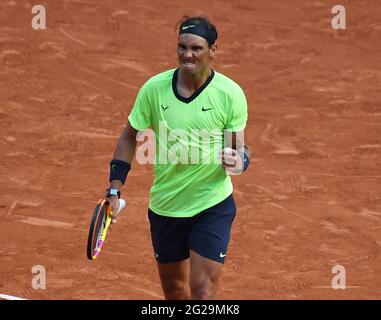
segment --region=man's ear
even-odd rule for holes
[[[209,56],[210,58],[214,58],[213,57],[217,49],[217,43],[215,43],[210,47]]]

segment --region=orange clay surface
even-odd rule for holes
[[[148,193],[153,180],[153,167],[135,164],[122,191],[128,203],[118,223],[110,231],[100,258],[93,263],[86,258],[87,234],[93,208],[108,184],[108,164],[140,86],[152,75],[177,66],[175,25],[184,14],[207,14],[216,25],[220,35],[214,68],[239,83],[247,95],[249,110],[247,141],[254,155],[250,169],[242,176],[233,178],[238,212],[233,228],[230,247],[217,295],[221,299],[365,299],[381,297],[381,92],[381,4],[378,0],[340,1],[347,9],[347,30],[333,30],[331,26],[331,9],[336,1],[215,1],[199,1],[45,0],[48,29],[36,31],[31,26],[33,0],[4,1],[0,6],[0,293],[32,299],[163,299],[162,292],[152,251],[147,217]],[[339,264],[345,267],[347,288],[342,290],[331,289],[332,267]],[[32,290],[32,268],[42,264],[47,270],[46,290]]]

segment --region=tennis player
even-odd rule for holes
[[[239,85],[227,77],[212,69],[212,63],[217,47],[217,29],[206,17],[184,17],[179,25],[177,50],[179,67],[153,76],[140,89],[126,127],[120,137],[110,166],[110,188],[105,192],[113,208],[113,212],[117,211],[121,187],[125,182],[135,150],[137,133],[150,128],[155,133],[156,145],[155,178],[150,194],[148,213],[154,255],[157,263],[163,291],[166,299],[213,299],[227,254],[232,224],[236,214],[236,206],[232,195],[233,189],[229,173],[238,174],[246,170],[250,162],[248,149],[243,145],[244,130],[247,120],[247,105],[245,95]]]

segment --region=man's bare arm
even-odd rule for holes
[[[120,160],[131,164],[135,151],[137,142],[136,141],[136,136],[138,131],[131,126],[129,122],[128,122],[125,128],[121,134],[118,140],[117,145],[113,157],[114,160]],[[115,188],[119,190],[122,185],[122,182],[118,180],[112,180],[110,183],[110,188]]]
[[[113,160],[118,160],[126,162],[131,164],[135,151],[137,142],[136,138],[138,131],[131,126],[129,122],[128,122],[125,128],[121,134],[118,140],[116,148],[113,156]],[[112,222],[114,223],[116,222],[117,214],[119,207],[119,200],[117,196],[109,196],[108,199],[112,208],[113,214],[113,218]],[[110,188],[120,190],[122,185],[122,181],[118,180],[111,180],[110,183]]]

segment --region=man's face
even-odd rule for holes
[[[182,34],[179,36],[177,52],[178,54],[178,59],[180,67],[186,72],[193,75],[197,74],[206,68],[210,68],[211,58],[213,56],[215,49],[215,45],[210,48],[207,41],[203,38],[199,36],[192,34]]]

